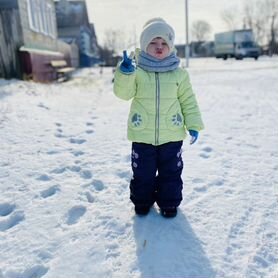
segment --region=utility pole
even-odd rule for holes
[[[190,53],[189,44],[189,39],[188,28],[189,30],[188,25],[188,0],[185,0],[185,40],[186,38],[185,43],[185,52],[186,68],[190,67],[189,66],[189,51]]]

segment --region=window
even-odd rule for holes
[[[46,12],[45,16],[46,22],[46,30],[47,34],[51,35],[51,31],[52,33],[51,28],[51,5],[47,4],[46,7]]]
[[[35,16],[33,10],[34,12],[35,8],[34,1],[32,0],[28,0],[28,11],[29,25],[31,29],[36,31],[37,30],[36,25],[36,21]]]
[[[43,29],[42,22],[42,13],[41,9],[40,0],[33,0],[35,4],[35,15],[37,22],[37,27],[39,32],[42,33]]]
[[[45,1],[37,0],[29,0],[27,1],[28,5],[28,9],[29,25],[32,30],[36,32],[51,36],[53,38],[55,38],[56,33],[55,28],[55,16],[53,8],[51,4],[44,0]]]
[[[42,21],[42,32],[47,35],[48,35],[47,24],[47,5],[45,1],[41,1],[40,4],[41,17]]]
[[[56,36],[56,29],[55,12],[53,6],[52,7],[49,3],[48,6],[49,21],[48,22],[50,32],[49,30],[50,37],[51,35],[54,39]]]

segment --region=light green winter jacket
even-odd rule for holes
[[[124,100],[132,100],[128,121],[128,139],[133,142],[144,143],[155,145],[160,145],[165,143],[179,141],[185,139],[186,135],[186,129],[199,131],[204,128],[199,109],[195,96],[192,89],[187,71],[180,68],[172,71],[160,73],[150,72],[137,68],[133,74],[123,74],[117,66],[114,81],[114,92],[116,96]]]

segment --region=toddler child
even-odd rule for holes
[[[183,167],[182,154],[182,145],[188,131],[191,136],[191,145],[197,140],[199,132],[204,127],[196,98],[192,89],[187,71],[179,67],[180,60],[176,55],[174,44],[175,33],[172,27],[164,20],[160,18],[153,18],[146,23],[140,37],[140,49],[136,56],[136,66],[132,58],[128,57],[126,51],[124,51],[123,59],[119,64],[116,70],[114,80],[114,94],[124,100],[132,100],[128,121],[128,138],[132,143],[131,161],[133,173],[133,177],[130,183],[130,199],[134,203],[136,215],[147,215],[152,205],[156,202],[160,209],[161,213],[164,217],[176,217],[177,209],[182,200],[182,192],[183,184],[181,176]]]

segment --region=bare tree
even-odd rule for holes
[[[257,2],[251,2],[246,0],[246,2],[243,8],[243,15],[244,27],[252,29],[255,35],[256,40],[261,43],[262,45],[266,34],[266,28],[267,30],[266,24],[267,12],[266,7],[262,1],[260,0],[255,1]]]
[[[208,37],[212,30],[210,24],[205,21],[201,20],[200,20],[193,22],[191,30],[193,38],[197,40],[198,41],[205,41]]]
[[[278,5],[277,1],[271,0],[267,0],[266,2],[269,12],[269,17],[270,31],[269,50],[271,55],[274,53],[278,54],[278,39],[277,41],[278,33]]]
[[[126,44],[125,39],[125,35],[124,31],[120,30],[117,30],[109,29],[105,31],[104,49],[105,48],[111,51],[115,54],[121,53],[121,51],[125,48]]]
[[[221,12],[221,17],[222,19],[226,24],[229,30],[234,30],[238,28],[239,28],[239,23],[242,21],[239,18],[238,13],[239,15],[237,8],[235,7],[227,9],[226,9]]]
[[[240,13],[237,8],[233,8],[227,9],[222,11],[221,16],[223,20],[226,24],[229,30],[233,30],[237,29],[241,27],[245,29],[252,29],[254,33],[256,41],[262,46],[268,46],[271,53],[278,53],[278,0],[245,0],[244,4]]]
[[[124,50],[125,49],[129,50],[132,46],[134,48],[136,44],[135,41],[136,35],[135,37],[136,31],[135,33],[131,32],[130,36],[128,38],[123,30],[117,29],[109,29],[105,31],[104,36],[105,34],[103,47],[101,47],[101,59],[104,61],[106,65],[110,65],[115,66],[119,59],[121,59],[123,49]]]
[[[246,2],[243,10],[244,16],[244,20],[247,28],[251,28],[254,32],[257,41],[262,45],[268,44],[271,53],[278,51],[277,49],[278,25],[278,5],[277,0],[258,0],[252,3],[252,2],[246,0]]]

